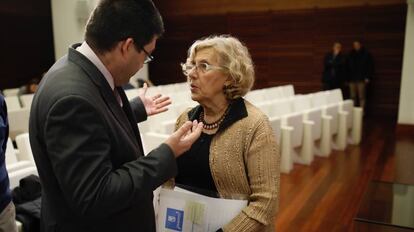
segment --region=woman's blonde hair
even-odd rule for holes
[[[240,42],[237,38],[227,35],[221,35],[217,36],[211,36],[195,41],[189,49],[187,61],[193,61],[197,52],[203,49],[212,48],[217,53],[219,65],[225,68],[232,79],[232,84],[223,88],[224,93],[229,100],[244,96],[253,86],[255,77],[254,66],[250,54],[246,46]]]

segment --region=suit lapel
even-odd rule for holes
[[[123,105],[123,110],[125,113],[132,129],[138,144],[139,149],[140,147],[141,154],[145,154],[144,153],[142,146],[142,142],[137,124],[133,115],[133,113],[130,106],[129,101],[124,91],[121,87],[116,87],[121,98]]]
[[[136,137],[136,136],[134,132],[132,130],[136,128],[131,128],[131,126],[127,117],[125,113],[118,102],[113,92],[111,91],[106,91],[106,89],[99,89],[101,90],[101,94],[103,97],[108,106],[112,113],[123,128],[128,134],[129,136],[134,138],[134,142]],[[130,102],[123,102],[124,106]]]
[[[86,72],[88,77],[96,84],[102,96],[108,107],[117,120],[121,126],[128,134],[132,138],[134,142],[139,148],[142,152],[142,147],[141,142],[137,143],[137,138],[140,140],[137,125],[132,124],[124,111],[121,107],[116,98],[110,86],[103,75],[93,63],[79,52],[74,49],[81,44],[77,44],[69,49],[68,59],[78,65]],[[124,92],[118,91],[120,95],[124,105],[131,111],[128,100],[127,100]],[[121,96],[124,95],[124,97]]]

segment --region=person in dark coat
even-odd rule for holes
[[[365,49],[360,41],[358,40],[353,42],[353,48],[348,57],[347,64],[348,74],[348,78],[350,93],[351,98],[353,99],[355,104],[361,106],[364,110],[366,101],[366,86],[370,81],[373,75],[374,71],[374,66],[373,59],[370,53]]]
[[[17,229],[15,221],[15,207],[12,201],[12,197],[10,189],[9,178],[8,173],[6,167],[6,159],[5,155],[6,151],[8,138],[9,134],[9,129],[7,113],[7,106],[4,97],[0,93],[0,231],[17,232]]]
[[[342,46],[340,42],[335,42],[332,48],[332,52],[326,53],[324,60],[324,68],[322,78],[323,90],[329,90],[338,88],[343,89],[345,78],[345,57],[342,52]]]
[[[41,215],[41,232],[112,232],[116,231],[129,232],[155,232],[155,216],[153,204],[153,190],[177,174],[176,158],[191,147],[192,143],[200,136],[203,124],[188,121],[161,144],[145,156],[137,124],[150,116],[167,110],[169,99],[160,95],[150,97],[145,95],[146,87],[141,95],[129,102],[122,88],[137,71],[154,58],[151,54],[155,49],[157,40],[164,31],[162,18],[151,0],[101,0],[94,10],[87,23],[84,42],[70,47],[67,55],[58,60],[44,76],[34,96],[30,114],[29,127],[30,142],[42,186]]]

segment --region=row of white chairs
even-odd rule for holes
[[[140,132],[142,133],[141,137],[143,138],[144,148],[148,152],[160,145],[174,130],[177,117],[189,107],[193,107],[198,104],[190,99],[190,91],[184,91],[170,94],[173,104],[170,106],[168,111],[162,114],[150,117],[148,120],[139,124]],[[284,86],[280,86],[263,89],[259,89],[251,91],[247,94],[246,99],[252,102],[256,102],[256,103],[276,98],[281,99],[288,99],[294,97],[294,92],[293,85],[288,85]]]
[[[290,98],[295,96],[294,88],[293,85],[286,85],[282,86],[278,86],[267,88],[259,89],[251,91],[246,94],[245,99],[252,103],[253,104],[260,104],[264,102],[271,101],[277,99],[283,99]]]
[[[152,86],[148,87],[147,92],[147,96],[153,96],[153,95],[161,93],[168,96],[183,92],[189,91],[188,83],[186,82],[181,82],[183,83],[178,83],[163,85],[156,86]],[[138,96],[141,89],[127,89],[129,90],[125,90],[126,96],[127,94],[128,99],[131,99]]]
[[[358,107],[354,107],[352,100],[344,100],[340,89],[329,91],[325,91],[304,95],[294,95],[293,86],[283,86],[260,90],[249,97],[264,113],[268,115],[272,127],[281,146],[281,172],[288,173],[292,170],[294,162],[307,165],[312,163],[314,155],[326,157],[330,154],[332,149],[340,150],[344,150],[348,143],[353,144],[359,144],[361,140],[362,124],[362,109]],[[177,111],[171,110],[170,115],[165,118],[155,118],[150,123],[150,131],[145,129],[141,130],[146,150],[149,151],[157,146],[164,141],[167,136],[172,133],[177,115]],[[278,91],[284,93],[273,98]],[[282,91],[283,88],[291,90],[286,91]]]
[[[8,172],[10,183],[10,188],[12,189],[18,186],[21,179],[32,174],[38,175],[38,173],[34,161],[32,151],[30,145],[29,137],[28,133],[24,133],[16,136],[16,140],[17,150],[14,146],[10,138],[8,139],[5,157],[6,157],[6,168]]]
[[[188,108],[193,107],[198,104],[196,102],[191,100],[191,94],[189,90],[180,92],[177,93],[173,93],[169,95],[172,100],[173,104],[169,108],[167,112],[148,118],[148,120],[139,124],[140,129],[141,133],[153,132],[157,133],[166,134],[171,134],[173,131],[177,117]],[[262,101],[265,99],[272,99],[266,95],[271,95],[273,99],[286,99],[290,98],[294,96],[294,91],[292,85],[285,85],[287,86],[274,87],[266,89],[252,90],[246,98],[250,101]]]
[[[29,94],[20,96],[20,100],[17,95],[13,96],[9,96],[5,97],[8,108],[9,121],[10,133],[10,137],[14,140],[17,135],[23,133],[28,132],[28,124],[29,120],[30,110],[31,103],[33,99],[34,94]],[[167,91],[172,91],[179,90],[183,92],[186,87],[188,92],[187,83],[181,83],[177,84],[172,84],[161,87],[149,87],[147,95],[151,96],[157,93],[156,91],[160,90]],[[189,100],[189,94],[187,91],[186,93],[176,94],[172,94],[172,100],[175,102],[180,102]],[[138,96],[140,90],[136,89],[126,90],[127,98],[131,99]],[[184,99],[187,95],[188,99]]]
[[[18,96],[5,96],[5,101],[7,105],[8,110],[13,110],[22,108],[19,100]]]
[[[362,127],[362,109],[358,107],[354,107],[352,100],[343,100],[341,90],[335,90],[315,93],[306,95],[299,95],[291,99],[266,103],[262,103],[258,107],[268,114],[270,122],[279,142],[281,146],[281,171],[285,173],[289,173],[293,167],[293,162],[297,163],[309,165],[313,160],[314,155],[326,157],[330,154],[332,149],[340,150],[344,150],[348,143],[355,144],[359,144],[361,139]],[[275,114],[272,110],[280,111]]]
[[[346,146],[349,132],[352,132],[352,142],[356,144],[360,142],[361,120],[353,120],[354,114],[360,115],[355,118],[361,118],[362,113],[352,106],[353,104],[351,100],[343,101],[341,90],[336,90],[328,92],[322,92],[306,95],[294,95],[294,90],[292,85],[256,90],[252,91],[247,97],[266,113],[269,117],[278,139],[282,146],[283,154],[290,154],[282,156],[283,171],[288,173],[291,169],[293,161],[301,163],[308,164],[313,160],[313,153],[319,155],[326,156],[330,154],[331,148],[343,150]],[[167,112],[151,117],[146,121],[139,124],[140,130],[145,136],[146,133],[171,134],[174,129],[176,119],[186,108],[194,106],[196,103],[190,100],[190,92],[184,90],[170,95],[174,103]],[[17,112],[16,116],[12,116],[11,125],[11,138],[23,132],[27,132],[29,111],[22,109],[21,112]],[[128,94],[130,99],[138,95],[138,91],[134,88],[135,96]]]
[[[34,94],[26,94],[19,96],[18,95],[19,88],[14,88],[12,89],[6,89],[2,91],[9,109],[17,109],[26,107],[30,108],[33,98]],[[186,82],[178,83],[164,85],[154,86],[148,87],[147,94],[151,96],[158,93],[162,93],[168,95],[181,92],[187,91],[189,90],[187,81]],[[137,89],[130,89],[126,91],[128,98],[132,98],[138,96],[138,92]]]
[[[28,94],[20,96],[20,100],[17,95],[13,96],[9,96],[5,97],[8,108],[8,116],[9,120],[10,136],[13,141],[18,134],[27,133],[28,129],[31,103],[33,99],[34,94]],[[171,93],[170,95],[173,102],[189,102],[191,101],[187,83],[179,83],[175,84],[171,84],[163,86],[157,86],[149,87],[148,90],[147,95],[150,96],[160,93],[166,94]],[[129,100],[139,95],[139,89],[129,89],[131,90],[126,90],[126,94]],[[159,116],[154,116],[157,117],[164,118],[168,116],[162,114]],[[151,123],[147,122],[147,126],[142,126],[148,128]],[[181,109],[183,108],[182,104],[181,106],[176,106]],[[151,122],[157,121],[154,119],[150,119]]]
[[[34,94],[26,94],[19,96],[16,94],[9,93],[9,91],[5,90],[8,95],[5,95],[5,100],[9,110],[14,110],[24,108],[30,108],[33,100]],[[179,93],[184,92],[188,93],[189,91],[188,84],[184,82],[185,83],[179,83],[157,86],[148,87],[147,94],[149,97],[158,93],[162,93],[168,95],[175,95],[175,93]],[[130,89],[125,91],[129,99],[131,99],[138,96],[140,90],[136,89]],[[180,98],[176,100],[181,100]]]
[[[25,95],[17,96],[5,96],[5,100],[8,108],[8,110],[12,110],[24,108],[30,108],[34,95],[35,94],[23,94]]]
[[[19,88],[8,88],[10,89],[5,89],[1,91],[3,95],[3,96],[7,97],[10,96],[17,96],[19,92]]]

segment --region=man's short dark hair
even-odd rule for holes
[[[110,51],[117,43],[130,37],[133,38],[136,47],[140,52],[142,47],[150,43],[154,36],[161,36],[164,31],[164,27],[161,15],[151,0],[101,0],[98,6],[96,7],[89,20],[86,27],[85,40],[88,44],[90,46],[99,52],[103,52]]]

